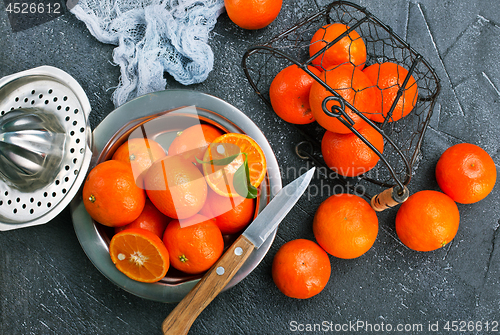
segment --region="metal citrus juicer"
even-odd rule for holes
[[[5,77],[0,79],[0,230],[8,230],[40,224],[48,222],[63,210],[77,193],[84,180],[92,157],[91,144],[91,132],[88,118],[90,111],[90,104],[85,93],[75,79],[65,72],[54,67],[43,66]]]

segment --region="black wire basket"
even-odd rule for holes
[[[297,65],[332,93],[333,98],[340,103],[328,110],[324,100],[323,111],[331,117],[335,117],[344,124],[374,151],[380,158],[378,164],[372,169],[360,176],[348,178],[332,172],[321,157],[321,139],[325,130],[316,124],[302,125],[294,125],[306,140],[296,144],[295,149],[297,155],[303,159],[312,160],[316,166],[323,167],[325,177],[348,186],[351,190],[370,199],[372,206],[377,210],[382,210],[396,205],[406,200],[409,194],[407,187],[417,167],[420,156],[420,149],[426,129],[430,121],[434,105],[440,90],[439,80],[435,72],[425,59],[392,30],[364,8],[346,1],[335,1],[324,9],[304,20],[263,44],[250,47],[243,56],[242,66],[251,86],[267,105],[272,109],[269,93],[269,88],[274,78],[282,69],[293,64]],[[366,66],[377,63],[392,62],[404,67],[408,72],[386,117],[378,122],[371,121],[369,116],[358,110],[309,69],[314,59],[346,36],[350,37],[352,31],[357,32],[366,44]],[[313,36],[318,29],[332,23],[342,23],[350,28],[312,57],[309,53],[309,47]],[[392,113],[409,80],[411,75],[418,86],[418,93],[412,112],[395,122]],[[382,154],[355,129],[353,121],[345,111],[346,106],[383,136],[385,146]],[[363,186],[362,181],[367,181],[370,187]]]

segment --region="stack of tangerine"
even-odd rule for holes
[[[405,68],[398,64],[391,62],[378,63],[365,67],[367,56],[365,43],[359,34],[354,30],[323,52],[319,52],[350,28],[346,24],[334,23],[322,27],[314,34],[309,46],[310,58],[318,54],[308,68],[319,80],[315,79],[295,64],[287,67],[277,74],[270,86],[270,99],[273,109],[279,117],[290,123],[299,124],[307,124],[315,121],[326,130],[322,142],[322,154],[327,165],[342,176],[352,177],[360,175],[375,167],[380,157],[372,150],[338,118],[329,116],[323,111],[322,104],[327,99],[326,108],[330,111],[341,104],[337,101],[329,100],[333,95],[324,85],[329,87],[373,122],[384,122],[399,90],[403,85],[408,72]],[[418,87],[414,78],[411,75],[387,122],[394,122],[408,115],[414,107],[418,97]],[[383,138],[379,131],[372,127],[347,106],[345,110],[348,117],[354,122],[353,127],[382,154],[384,147]]]
[[[257,143],[246,134],[222,133],[220,129],[208,124],[198,124],[178,133],[166,152],[158,142],[144,138],[130,138],[116,150],[111,160],[102,162],[90,171],[83,188],[83,202],[88,213],[97,223],[114,228],[114,233],[109,246],[110,257],[118,269],[132,279],[143,282],[156,282],[164,278],[170,266],[187,274],[199,274],[209,269],[220,257],[224,249],[223,235],[238,234],[249,224],[254,217],[256,191],[266,175],[266,160],[263,152]]]

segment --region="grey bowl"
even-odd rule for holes
[[[235,107],[220,99],[210,95],[188,90],[167,90],[141,96],[119,107],[108,115],[93,132],[93,154],[89,171],[100,162],[109,159],[117,148],[127,139],[129,135],[142,126],[148,128],[148,136],[165,145],[171,140],[176,127],[186,127],[199,118],[203,121],[214,124],[226,131],[244,133],[250,136],[261,146],[267,161],[267,177],[262,184],[256,214],[262,210],[267,204],[282,188],[281,176],[276,158],[266,138],[257,126],[243,113]],[[180,301],[194,286],[202,276],[188,276],[174,272],[170,276],[170,270],[165,279],[153,284],[137,282],[129,278],[116,269],[110,258],[108,249],[110,234],[107,228],[95,223],[85,210],[80,191],[70,205],[75,232],[82,247],[89,258],[99,271],[112,282],[128,292],[146,299],[168,303]],[[226,290],[237,284],[251,272],[261,261],[268,251],[276,235],[275,230],[265,243],[253,253],[226,287]],[[228,244],[232,237],[226,237]],[[169,130],[164,130],[167,123]]]

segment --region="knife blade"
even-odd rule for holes
[[[251,254],[253,250],[258,249],[268,238],[306,190],[315,172],[314,167],[299,177],[282,189],[276,195],[242,234],[236,240],[221,257],[174,309],[162,323],[162,330],[164,334],[187,334],[193,322],[204,309],[218,294],[234,276]]]
[[[257,250],[267,239],[270,234],[277,228],[279,224],[288,213],[308,187],[314,173],[315,169],[314,167],[299,177],[282,189],[277,194],[243,233],[243,234],[249,241],[253,243]]]

